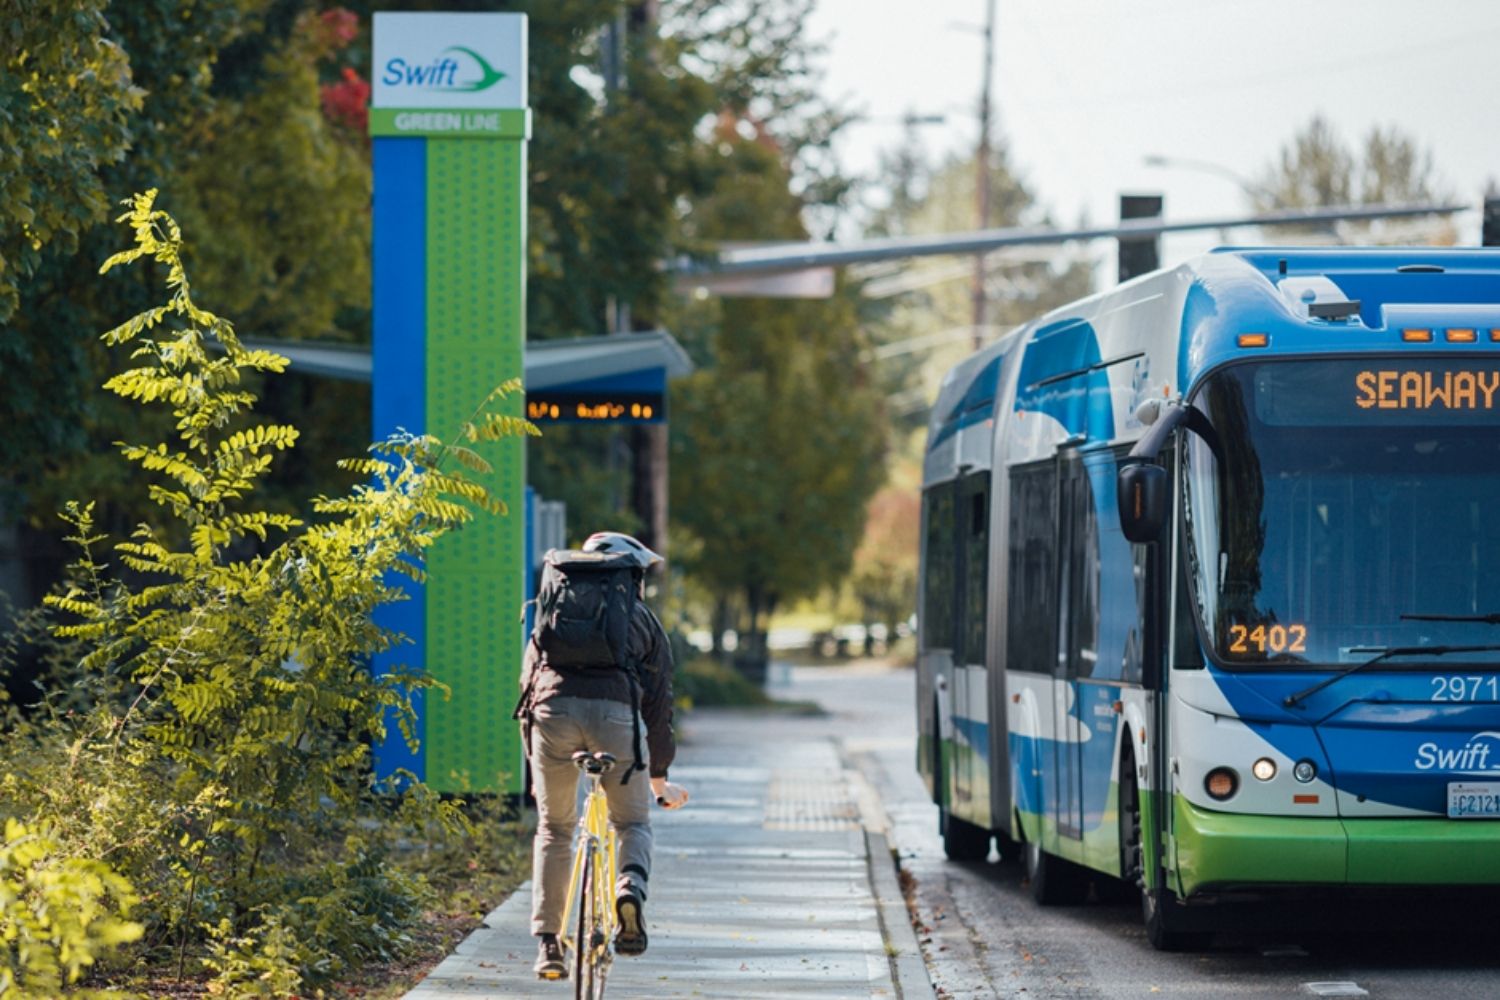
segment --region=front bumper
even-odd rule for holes
[[[1432,885],[1500,885],[1500,820],[1452,820],[1440,817],[1386,818],[1297,818],[1215,812],[1198,807],[1174,795],[1174,828],[1175,888],[1184,896],[1211,890],[1304,885],[1391,886]]]

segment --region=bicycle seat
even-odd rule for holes
[[[572,760],[579,769],[589,774],[600,775],[608,773],[616,763],[617,759],[614,755],[604,752],[578,751],[572,754]]]

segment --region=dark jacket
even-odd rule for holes
[[[631,660],[639,664],[640,716],[645,730],[652,777],[665,777],[675,757],[675,741],[672,728],[673,714],[673,660],[670,643],[662,625],[644,601],[637,601],[634,606],[627,648]],[[523,660],[521,685],[525,710],[555,697],[573,697],[611,700],[631,704],[631,685],[625,673],[617,668],[594,670],[557,670],[549,667],[534,642],[528,642]]]

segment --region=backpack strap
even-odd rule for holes
[[[640,711],[641,693],[635,670],[627,667],[624,671],[629,683],[631,695],[633,751],[633,762],[626,770],[621,779],[621,786],[626,785],[634,772],[647,769],[642,760],[641,731],[641,715]]]

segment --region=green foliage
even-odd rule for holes
[[[311,10],[298,16],[284,39],[271,39],[246,57],[247,68],[254,68],[253,84],[240,97],[221,96],[193,133],[196,153],[172,185],[185,198],[180,216],[192,230],[214,232],[214,238],[194,245],[194,265],[201,287],[257,336],[284,339],[345,339],[367,336],[363,324],[370,305],[371,228],[370,221],[371,174],[363,137],[347,135],[327,120],[320,110],[319,66],[333,55],[336,47]],[[339,320],[352,314],[360,317],[356,331],[341,330]]]
[[[275,914],[263,915],[247,933],[236,933],[232,922],[225,917],[209,929],[208,955],[203,959],[204,966],[213,973],[213,990],[237,998],[259,997],[275,1000],[296,995],[303,983],[301,968],[313,959],[310,949],[299,942],[296,932]]]
[[[1350,146],[1326,116],[1314,115],[1279,151],[1275,163],[1263,169],[1252,199],[1257,210],[1322,207],[1353,204],[1404,203],[1435,200],[1446,196],[1437,176],[1431,152],[1421,150],[1415,139],[1394,127],[1373,126],[1360,143]],[[1372,238],[1372,231],[1366,226],[1353,227],[1360,241]]]
[[[678,661],[674,681],[674,693],[679,705],[687,709],[698,707],[765,707],[774,703],[761,687],[751,682],[733,668],[715,660],[697,655],[695,650],[693,655]]]
[[[34,272],[48,247],[66,253],[76,249],[78,234],[105,217],[109,202],[99,176],[99,166],[122,157],[130,142],[129,118],[142,102],[142,91],[132,84],[129,62],[119,46],[105,36],[104,0],[38,0],[7,11],[0,25],[0,151],[0,322],[7,321],[19,303],[18,286]]]
[[[810,595],[838,581],[848,569],[863,525],[865,505],[884,477],[885,426],[881,395],[869,381],[861,355],[862,343],[852,291],[843,285],[829,301],[734,299],[711,305],[715,368],[706,368],[673,386],[672,509],[676,528],[686,535],[680,562],[715,598],[737,597],[749,616],[746,655],[763,656],[764,620],[783,602]],[[801,237],[799,199],[789,191],[789,172],[774,151],[726,130],[720,133],[719,155],[737,161],[725,175],[727,187],[702,203],[695,223],[706,236],[735,240],[756,226],[763,237]]]
[[[30,828],[14,819],[7,819],[0,849],[0,1000],[51,1000],[78,981],[91,966],[120,946],[139,939],[143,926],[128,919],[129,909],[138,901],[129,882],[101,861],[65,856],[45,826]],[[102,1000],[121,995],[112,991],[90,990],[72,994]]]
[[[499,386],[458,430],[455,446],[426,435],[399,437],[373,446],[371,456],[344,463],[362,482],[347,496],[317,499],[311,524],[248,505],[276,456],[297,442],[294,427],[253,421],[249,376],[280,372],[284,358],[244,347],[229,322],[197,305],[183,265],[181,229],[149,192],[134,198],[124,216],[135,245],[108,258],[101,271],[153,261],[171,296],[105,333],[107,344],[130,352],[132,366],[106,383],[121,398],[168,411],[166,440],[120,443],[119,452],[152,480],[146,494],[160,523],[146,520],[111,550],[128,577],[116,578],[100,558],[108,540],[95,532],[91,504],[70,504],[64,516],[80,554],[67,586],[47,603],[67,620],[54,634],[76,651],[73,684],[86,690],[87,712],[63,712],[17,728],[8,751],[3,786],[7,812],[54,817],[57,841],[74,858],[112,858],[150,901],[144,947],[157,962],[174,953],[180,968],[213,928],[207,964],[230,994],[280,996],[364,961],[391,957],[411,945],[407,932],[430,897],[426,885],[388,862],[390,830],[466,835],[463,811],[412,784],[392,812],[371,784],[367,747],[385,736],[388,717],[412,741],[410,692],[434,684],[419,668],[373,677],[367,657],[401,641],[370,620],[376,606],[403,597],[391,574],[422,578],[422,555],[442,534],[504,507],[483,485],[488,447],[536,428],[492,413],[489,407],[520,390],[518,379]]]
[[[883,486],[870,503],[863,536],[855,553],[848,586],[858,606],[859,620],[868,624],[879,623],[891,630],[915,612],[920,542],[921,511],[919,483],[905,482]]]
[[[170,184],[190,231],[217,235],[191,247],[196,282],[259,336],[364,337],[368,320],[369,172],[363,140],[323,119],[317,85],[318,68],[332,56],[330,38],[298,24],[307,0],[196,0],[189,9],[177,0],[136,0],[108,5],[108,20],[87,13],[104,4],[35,4],[0,26],[0,35],[53,9],[67,8],[67,29],[37,28],[64,39],[87,32],[89,45],[118,55],[139,95],[119,115],[131,155],[117,158],[102,138],[89,152],[95,157],[85,178],[97,204],[73,240],[59,237],[20,284],[20,307],[0,325],[0,369],[24,373],[0,399],[0,421],[32,429],[0,441],[0,492],[19,493],[18,508],[35,528],[52,531],[55,511],[70,496],[94,496],[100,524],[115,533],[132,525],[124,511],[137,484],[121,474],[108,449],[121,427],[152,419],[126,402],[91,392],[112,364],[93,331],[151,305],[155,291],[143,275],[93,282],[98,263],[113,247],[113,234],[102,225],[109,202],[130,192]],[[291,461],[281,475],[297,478],[295,499],[320,490],[342,491],[348,481],[331,474],[333,459],[367,443],[367,426],[346,420],[351,408],[346,392],[323,393],[310,408],[280,389],[267,402],[306,421],[308,461]],[[22,142],[13,181],[7,168],[8,142],[0,144],[0,190],[20,184],[40,190],[73,176]],[[64,140],[87,135],[86,122],[62,125]],[[2,90],[17,79],[0,73],[0,108],[10,108]],[[292,512],[291,494],[277,495],[276,508]],[[80,75],[80,94],[100,82]],[[0,224],[5,240],[17,229]],[[16,273],[0,271],[0,286]]]

